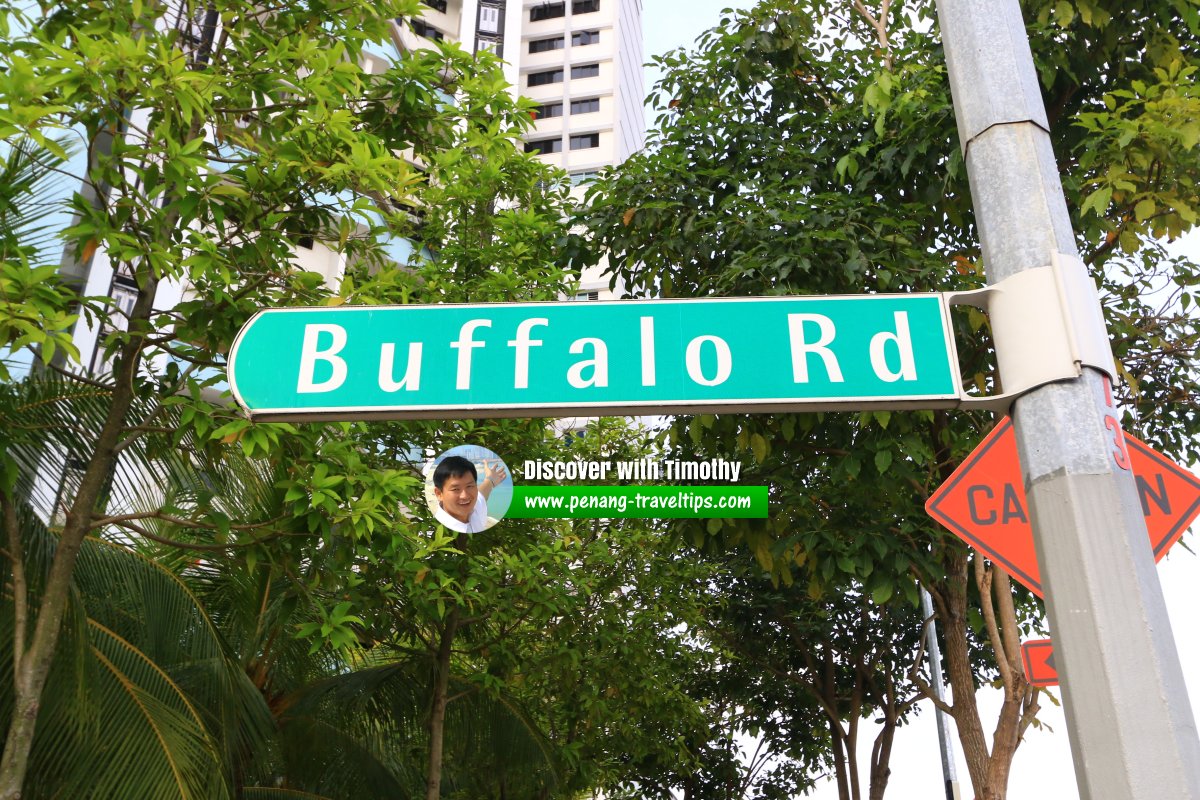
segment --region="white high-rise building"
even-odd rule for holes
[[[526,137],[527,149],[582,180],[600,167],[620,163],[644,144],[641,13],[641,0],[425,0],[429,8],[398,31],[401,50],[429,46],[429,40],[455,40],[472,51],[490,50],[505,59],[505,73],[518,92],[538,102],[536,124]]]
[[[644,145],[641,12],[642,0],[424,0],[429,7],[420,18],[398,26],[398,46],[402,49],[429,47],[431,40],[455,40],[471,51],[491,50],[504,59],[506,76],[517,92],[537,102],[534,127],[524,136],[527,152],[536,153],[541,160],[568,171],[574,184],[584,183],[602,167],[621,163]],[[606,299],[621,294],[610,290],[603,264],[584,273],[579,289],[579,299]]]
[[[540,154],[549,162],[580,178],[602,166],[620,163],[644,145],[642,106],[640,0],[573,0],[569,2],[526,4],[517,60],[521,93],[540,103],[534,130],[526,137],[526,149]]]

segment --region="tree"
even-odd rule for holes
[[[174,6],[141,3],[119,8],[68,2],[31,15],[7,5],[0,47],[0,136],[22,136],[61,159],[67,155],[51,137],[63,134],[81,140],[85,163],[72,176],[82,187],[69,201],[76,220],[63,234],[70,262],[93,263],[100,255],[137,287],[131,306],[123,312],[106,299],[80,298],[69,284],[30,271],[6,238],[4,288],[14,302],[4,304],[0,324],[7,346],[39,346],[45,367],[65,373],[74,393],[91,395],[103,410],[96,434],[44,449],[34,461],[21,461],[5,450],[5,505],[20,507],[19,487],[62,484],[50,516],[55,554],[45,563],[28,562],[20,539],[9,525],[9,562],[14,590],[13,703],[0,770],[0,798],[20,797],[46,685],[63,630],[77,562],[88,538],[106,527],[153,539],[158,524],[188,533],[179,544],[238,553],[248,564],[269,559],[295,580],[313,545],[352,552],[410,553],[419,540],[402,511],[421,482],[403,469],[365,472],[360,448],[365,426],[251,425],[218,400],[223,358],[239,325],[260,306],[403,297],[422,281],[419,265],[397,264],[386,252],[397,236],[417,234],[423,175],[404,151],[421,160],[473,136],[508,154],[529,116],[507,95],[495,60],[475,62],[455,47],[406,55],[380,72],[362,66],[368,49],[389,47],[392,20],[416,13],[413,1],[341,3],[334,14],[322,2],[270,7],[243,2]],[[234,519],[202,484],[184,493],[166,484],[129,513],[111,513],[129,453],[149,441],[161,450],[185,441],[216,454],[227,448],[289,464],[282,518]],[[318,275],[296,270],[291,257],[297,237],[313,237],[340,255],[352,276],[332,298]],[[102,333],[102,373],[86,376],[73,365],[63,332],[74,306]],[[345,648],[353,637],[352,614],[335,604],[325,611],[316,638]],[[556,179],[517,153],[517,169],[532,185]],[[156,308],[155,297],[168,287],[186,292],[174,308]],[[526,219],[545,213],[560,195],[548,192]],[[14,425],[6,431],[27,444],[38,433]],[[316,601],[326,599],[301,581],[294,590]],[[546,216],[549,231],[562,223],[559,209]],[[17,193],[9,202],[28,204],[31,197]],[[539,271],[550,282],[563,273]],[[508,275],[509,285],[528,283]]]
[[[694,701],[681,694],[663,695],[652,677],[687,647],[656,642],[674,623],[666,599],[650,607],[623,582],[632,563],[652,586],[659,571],[644,567],[655,531],[635,527],[618,543],[599,535],[573,536],[569,524],[513,524],[464,544],[438,530],[421,503],[423,480],[411,456],[479,437],[512,459],[558,454],[544,421],[309,425],[252,425],[218,399],[223,358],[239,325],[261,305],[552,299],[562,292],[571,273],[555,266],[554,249],[566,237],[565,180],[516,148],[528,111],[509,98],[494,59],[475,64],[453,47],[405,57],[380,74],[358,66],[364,49],[387,40],[389,20],[412,12],[411,4],[350,4],[331,20],[320,5],[271,9],[237,3],[214,6],[195,37],[164,22],[162,8],[99,9],[68,4],[4,40],[10,106],[0,121],[35,138],[50,130],[81,130],[88,144],[83,191],[71,199],[79,218],[66,234],[69,251],[86,262],[101,253],[138,283],[136,302],[128,315],[56,283],[49,298],[103,326],[107,374],[87,375],[42,349],[46,368],[66,374],[40,406],[45,416],[19,423],[29,406],[16,398],[5,409],[7,497],[15,503],[37,496],[56,554],[44,563],[27,559],[19,537],[10,536],[10,575],[29,574],[37,589],[14,579],[13,618],[41,626],[27,633],[14,621],[14,689],[0,797],[19,796],[32,754],[58,733],[35,714],[55,659],[59,618],[77,580],[74,559],[98,537],[153,544],[200,600],[194,613],[211,620],[271,716],[267,755],[234,747],[225,767],[227,792],[265,798],[299,790],[341,796],[374,793],[536,796],[622,780],[621,748],[683,760],[693,757],[624,718],[633,699],[679,729],[700,724]],[[608,665],[613,695],[589,696],[573,668],[602,639],[649,673]],[[347,271],[334,291],[291,264],[292,243],[308,236],[343,256]],[[93,404],[94,427],[66,424],[80,395]],[[160,286],[187,289],[172,309],[153,307]],[[223,478],[236,461],[255,463],[240,487]],[[315,729],[339,745],[317,759],[310,747]],[[41,300],[39,328],[53,331],[58,307]],[[399,235],[415,241],[415,255],[389,259]],[[630,616],[642,620],[634,633],[620,633]],[[551,744],[538,731],[543,726],[563,735]],[[661,578],[689,574],[685,561]],[[34,91],[52,73],[54,92]],[[16,392],[42,391],[36,380]]]
[[[875,604],[853,585],[841,594],[812,599],[801,582],[775,586],[752,559],[744,553],[726,581],[721,614],[712,620],[714,636],[742,662],[746,682],[757,682],[755,718],[759,728],[787,741],[814,737],[824,727],[828,736],[817,738],[827,750],[825,765],[832,768],[841,799],[882,798],[888,784],[890,755],[896,730],[922,695],[910,676],[921,663],[923,627],[917,611],[905,603]],[[858,752],[862,723],[872,718],[879,726],[872,745],[866,789],[861,785]]]
[[[659,59],[665,75],[654,90],[659,113],[649,148],[595,183],[580,218],[597,247],[609,250],[614,270],[636,293],[679,296],[938,291],[977,288],[982,278],[967,187],[931,9],[918,4],[763,3],[750,12],[734,14],[699,39],[695,50],[673,52]],[[745,544],[785,585],[800,570],[814,599],[857,585],[880,602],[904,593],[915,607],[917,580],[931,589],[946,639],[945,656],[955,699],[951,706],[978,798],[1003,798],[1013,754],[1037,710],[1037,695],[1025,680],[1019,658],[1020,630],[1039,624],[1040,614],[1028,592],[1011,590],[1007,576],[944,535],[923,516],[922,503],[992,423],[982,415],[965,412],[682,417],[675,440],[699,454],[710,452],[756,465],[748,476],[772,483],[773,518],[764,525],[729,521],[690,530],[700,543],[716,538]],[[1166,259],[1155,237],[1178,235],[1196,222],[1197,146],[1190,120],[1197,103],[1189,81],[1196,60],[1196,10],[1192,3],[1025,3],[1025,9],[1082,252],[1106,292],[1105,306],[1118,334],[1113,346],[1125,372],[1126,425],[1178,458],[1194,457],[1195,398],[1170,387],[1195,385],[1196,326],[1188,314],[1196,267],[1186,259]],[[988,362],[985,318],[972,311],[955,319],[965,379],[981,393],[998,388]],[[974,700],[976,681],[998,676],[1005,695],[989,750]],[[1167,285],[1160,307],[1146,288]]]
[[[425,774],[420,752],[427,694],[425,662],[383,646],[312,647],[294,631],[320,615],[274,562],[251,563],[219,545],[199,544],[192,526],[161,517],[137,520],[147,528],[133,542],[106,524],[106,538],[86,539],[75,572],[65,636],[50,673],[39,728],[31,754],[26,796],[278,797],[297,792],[328,798],[416,794]],[[201,485],[233,520],[278,517],[284,498],[262,461],[224,452],[213,460],[187,443],[152,458],[153,448],[132,447],[124,452],[144,476],[169,473],[174,505]],[[510,696],[467,694],[448,721],[458,754],[473,765],[489,758],[533,776],[547,769],[549,747]],[[38,433],[42,450],[66,429],[76,436],[96,428],[105,408],[92,394],[71,398],[65,381],[28,381],[5,389],[5,418]],[[41,522],[45,509],[5,505],[6,524],[18,530],[33,582],[29,593],[35,603],[42,588],[37,580],[54,551],[55,539]],[[14,641],[12,603],[0,607],[0,650],[7,673]],[[33,455],[28,442],[10,441],[10,455],[25,462]],[[9,679],[0,693],[0,709],[11,713],[13,695]],[[156,495],[163,485],[158,477],[141,487]],[[119,494],[135,497],[132,485]],[[132,470],[119,478],[139,479]]]
[[[34,346],[51,359],[60,347],[67,356],[78,357],[77,350],[66,329],[76,320],[69,297],[60,290],[51,258],[57,234],[49,220],[56,210],[49,199],[62,195],[66,181],[57,172],[63,163],[56,154],[28,140],[16,139],[3,143],[5,159],[0,172],[0,262],[0,297],[4,297],[5,309],[0,321],[0,347],[11,353],[20,353]],[[8,380],[11,375],[7,357],[0,364],[0,378]],[[64,157],[69,154],[65,140],[55,145]]]
[[[229,765],[233,755],[244,749],[262,750],[270,725],[266,704],[226,650],[220,634],[183,581],[151,559],[121,546],[92,538],[82,545],[58,654],[51,667],[39,713],[39,733],[30,754],[26,797],[79,796],[233,797]],[[35,603],[42,592],[39,580],[57,544],[32,507],[4,502],[7,529],[18,530],[29,576],[28,598]],[[0,709],[8,718],[12,712],[14,616],[11,602],[0,613],[0,651],[5,657],[2,669],[5,690],[0,693]]]
[[[538,774],[503,761],[469,760],[454,753],[454,736],[446,729],[441,762],[431,748],[427,775],[438,778],[438,790],[513,797],[572,796],[587,790],[613,790],[638,781],[647,760],[682,772],[696,767],[697,753],[684,744],[707,736],[708,727],[701,702],[677,688],[704,655],[681,628],[696,629],[704,598],[707,567],[681,558],[663,542],[655,524],[638,520],[507,520],[479,534],[453,536],[431,533],[428,549],[401,563],[358,561],[361,585],[349,590],[362,617],[362,637],[429,665],[430,740],[440,724],[471,698],[513,697],[546,738],[552,769]],[[454,424],[440,423],[426,447],[435,452],[452,443],[482,440],[512,463],[563,458],[634,459],[647,453],[641,434],[617,420],[597,420],[583,437],[565,442],[546,421],[469,420]],[[444,537],[452,546],[435,546]]]

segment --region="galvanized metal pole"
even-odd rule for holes
[[[1200,800],[1200,745],[1137,497],[1111,401],[1107,375],[1085,367],[1081,378],[1045,385],[1017,399],[1012,412],[1044,585],[1077,778],[1083,799]],[[938,0],[937,5],[960,137],[965,156],[989,284],[1049,264],[1054,253],[1078,255],[1050,141],[1043,102],[1017,0]]]
[[[926,648],[930,671],[930,682],[935,698],[939,701],[944,700],[944,681],[941,663],[941,657],[931,596],[923,585],[919,587],[922,614],[928,622],[926,633]],[[949,717],[942,709],[934,707],[945,790],[947,800],[958,800],[958,788],[952,736]]]

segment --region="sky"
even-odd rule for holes
[[[1009,785],[1009,797],[1066,800],[1078,797],[1065,720],[1061,707],[1043,700],[1042,729],[1031,729],[1017,752]],[[1200,606],[1200,559],[1180,546],[1176,546],[1159,565],[1159,573],[1190,696],[1200,699],[1200,628],[1191,617]],[[936,800],[944,795],[938,743],[932,708],[926,702],[915,721],[899,730],[891,760],[892,774],[886,796],[890,800]],[[721,11],[727,7],[747,8],[754,4],[729,0],[643,0],[643,29],[646,60],[681,46],[691,46],[701,32],[720,23]],[[981,715],[989,734],[999,709],[999,692],[987,688],[978,695]],[[973,796],[961,749],[954,741],[961,797],[967,800]],[[818,800],[837,800],[837,789],[828,781],[809,796]],[[1194,234],[1178,246],[1200,255],[1200,235]],[[860,757],[866,765],[872,736],[866,727],[861,734],[865,741]],[[647,94],[657,77],[657,72],[647,67],[644,78]],[[1195,525],[1183,543],[1188,544],[1197,529]],[[1056,700],[1062,700],[1057,688],[1051,690]]]

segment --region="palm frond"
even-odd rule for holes
[[[157,432],[139,437],[123,448],[110,475],[101,511],[111,515],[148,514],[163,511],[179,516],[216,512],[241,521],[268,519],[278,512],[279,498],[273,487],[278,478],[269,464],[243,457],[233,449],[221,448],[169,433],[178,427],[175,413],[145,401],[135,401],[127,417],[130,425],[153,416]],[[57,376],[36,376],[14,384],[0,384],[0,446],[17,469],[16,494],[24,496],[44,521],[60,520],[76,490],[110,408],[111,390],[102,386],[85,385]],[[164,538],[179,531],[152,516],[138,525]],[[118,533],[124,542],[137,539],[127,533]]]
[[[242,791],[242,797],[246,800],[334,800],[327,796],[291,789],[260,787],[245,787]]]
[[[33,264],[43,264],[57,259],[56,247],[60,245],[59,233],[66,227],[65,211],[67,198],[79,185],[78,181],[63,173],[61,169],[73,151],[73,143],[67,139],[56,140],[51,146],[60,151],[56,153],[27,139],[17,139],[0,143],[0,258],[7,260],[25,260]]]
[[[62,514],[65,501],[73,496],[97,435],[108,411],[111,393],[106,389],[73,383],[54,377],[32,377],[18,383],[0,385],[0,446],[16,470],[15,494],[24,498],[41,519],[47,522]]]
[[[290,717],[282,729],[284,764],[288,784],[337,798],[384,797],[403,799],[420,794],[415,790],[423,781],[423,772],[411,768],[411,763],[380,748],[374,737],[367,737],[334,719],[318,716]]]
[[[304,765],[313,766],[319,758],[324,788],[341,792],[350,787],[327,784],[329,775],[339,776],[383,765],[417,796],[425,774],[428,742],[427,724],[430,665],[427,659],[406,658],[377,666],[363,668],[330,677],[293,697],[281,724],[285,735],[299,731],[302,741],[294,743],[293,754],[305,757]],[[448,705],[445,726],[445,764],[443,782],[447,792],[494,787],[496,779],[506,773],[537,781],[540,785],[553,786],[559,782],[548,741],[515,699],[484,691],[466,681],[452,677],[450,692],[455,699]],[[329,756],[308,752],[303,741],[318,743],[323,739],[310,735],[317,720],[352,735],[360,748],[339,750],[343,758],[352,753],[355,760],[338,763]]]
[[[314,654],[293,632],[309,611],[293,582],[267,564],[253,565],[217,554],[197,561],[167,546],[144,547],[135,536],[103,531],[104,538],[88,538],[78,560],[63,643],[52,669],[32,754],[29,797],[223,797],[246,785],[245,797],[420,797],[428,759],[429,661],[377,647],[361,662],[323,649]],[[57,542],[51,528],[73,490],[71,478],[108,413],[109,390],[41,376],[0,388],[0,444],[18,468],[17,494],[29,500],[19,508],[31,593],[36,596]],[[173,516],[200,518],[210,509],[242,522],[275,518],[283,501],[276,487],[282,466],[156,431],[141,437],[122,450],[101,512],[108,516],[168,509]],[[489,793],[499,780],[553,786],[558,783],[552,748],[517,700],[454,678],[446,720],[444,785],[448,792]],[[11,715],[12,603],[0,603],[0,727]],[[138,521],[163,539],[202,535],[153,516]],[[157,427],[174,428],[170,410],[162,410]],[[148,405],[135,403],[130,419],[150,413]]]
[[[235,662],[229,658],[216,628],[181,579],[150,559],[112,543],[89,538],[80,553],[67,623],[47,684],[33,746],[27,788],[28,797],[110,797],[221,798],[231,795],[231,764],[235,754],[266,753],[273,730],[269,709]],[[0,725],[7,726],[11,709],[12,602],[0,604],[0,668],[4,673],[0,688]],[[27,505],[19,517],[35,573],[49,559],[36,554],[52,551],[54,537]]]
[[[67,772],[74,780],[63,780],[65,795],[105,797],[131,796],[223,799],[229,795],[217,746],[181,687],[143,652],[105,627],[96,625],[93,653],[105,676],[95,680],[92,686],[93,701],[104,707],[104,725],[118,735],[98,737],[92,750],[82,759],[76,753]],[[78,770],[80,763],[94,760],[109,767],[98,772]]]

